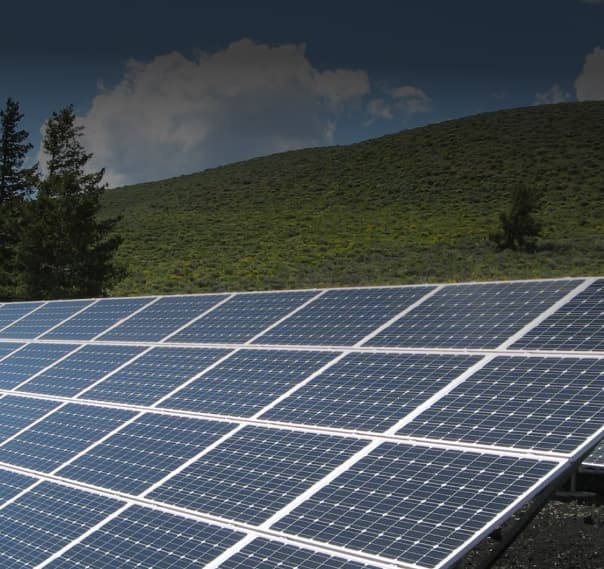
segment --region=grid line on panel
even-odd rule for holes
[[[526,494],[534,492],[562,466],[557,463],[507,457],[488,456],[477,453],[433,449],[383,443],[274,525],[274,529],[347,548],[432,568],[463,546],[491,528],[494,516],[517,505],[517,500]]]
[[[383,346],[461,348],[495,348],[571,290],[577,287],[576,281],[564,280],[546,281],[447,285],[425,302],[384,330],[364,345],[369,346]]]
[[[534,328],[538,326],[551,315],[555,313],[571,301],[579,294],[587,288],[593,281],[593,279],[586,279],[578,284],[578,286],[545,310],[534,319],[503,342],[497,349],[506,349],[519,339],[530,333]]]
[[[187,343],[244,343],[265,329],[272,323],[288,314],[297,307],[316,295],[316,291],[292,291],[278,292],[238,293],[215,310],[191,324],[170,338],[173,341]]]
[[[6,329],[28,316],[46,304],[46,302],[35,302],[31,303],[13,303],[4,305],[0,311],[0,334]],[[5,317],[14,311],[17,310],[17,318],[7,318]]]
[[[496,357],[462,384],[398,431],[402,435],[448,441],[459,441],[571,454],[604,423],[604,359]]]
[[[580,291],[574,298],[513,344],[512,348],[531,350],[551,350],[555,351],[566,350],[599,351],[604,353],[604,278],[588,279],[589,286],[584,290]]]
[[[104,298],[89,306],[77,315],[41,336],[40,340],[63,340],[72,341],[90,340],[125,318],[134,311],[149,303],[151,297],[134,297],[132,298]]]
[[[85,305],[80,309],[75,312],[63,320],[57,323],[48,329],[39,334],[35,339],[39,339],[46,334],[51,332],[55,329],[79,315],[84,311],[98,303],[100,299],[94,299],[93,301]]]
[[[103,340],[132,341],[145,341],[158,342],[192,320],[194,316],[203,314],[226,297],[223,295],[215,295],[170,296],[158,297],[155,302],[150,303],[113,328],[102,333],[98,338]]]
[[[48,302],[26,316],[0,332],[0,337],[19,339],[34,339],[42,335],[49,329],[65,321],[68,317],[90,305],[90,300],[66,300],[64,301],[54,301]]]
[[[148,302],[135,309],[135,310],[129,313],[121,319],[117,321],[107,328],[92,337],[92,341],[99,339],[101,336],[110,332],[124,323],[130,320],[130,319],[154,304],[159,301],[159,297],[151,297]]]
[[[4,566],[18,566],[33,567],[48,557],[49,553],[63,546],[105,517],[123,503],[115,499],[47,482],[43,482],[30,489],[16,500],[0,510],[0,562]]]

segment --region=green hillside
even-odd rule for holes
[[[410,130],[353,145],[295,151],[242,162],[191,175],[107,191],[103,200],[106,215],[123,215],[118,229],[124,238],[119,260],[127,267],[128,277],[112,290],[112,294],[164,293],[476,280],[604,274],[604,101],[541,106],[484,114]],[[496,252],[486,236],[497,226],[498,214],[509,202],[512,190],[518,184],[532,185],[545,193],[542,208],[543,236],[535,253]]]

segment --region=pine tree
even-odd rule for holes
[[[113,233],[117,219],[99,220],[100,198],[104,190],[102,179],[105,171],[86,173],[86,166],[92,155],[85,152],[80,139],[83,133],[83,127],[77,125],[73,106],[68,106],[60,111],[54,112],[47,123],[43,140],[43,148],[47,158],[47,175],[41,180],[36,198],[29,203],[26,209],[26,229],[23,233],[18,252],[18,259],[21,267],[24,295],[30,298],[70,298],[100,296],[104,294],[107,287],[121,275],[114,262],[114,256],[121,239]]]
[[[15,250],[18,242],[24,200],[29,194],[34,183],[37,167],[26,168],[22,167],[28,152],[32,149],[32,145],[27,142],[28,134],[25,130],[19,129],[19,124],[23,117],[18,104],[15,100],[8,98],[4,109],[0,111],[0,298],[9,299],[14,298],[16,283]]]
[[[525,186],[519,186],[514,189],[509,210],[499,213],[500,227],[498,231],[489,236],[500,251],[507,248],[514,250],[530,250],[534,248],[536,238],[541,234],[541,223],[534,217],[541,205],[540,193]]]

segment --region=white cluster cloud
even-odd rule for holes
[[[581,101],[590,100],[604,100],[604,50],[597,46],[593,52],[587,55],[584,64],[582,72],[575,82],[575,87],[577,100]]]
[[[559,84],[554,84],[550,89],[544,92],[537,93],[533,105],[552,104],[559,103],[569,101],[572,95],[563,91]]]
[[[391,96],[395,99],[402,110],[408,113],[417,113],[430,111],[431,105],[431,100],[422,89],[414,86],[403,86],[392,89],[390,92]]]
[[[336,113],[371,92],[366,71],[341,69],[318,71],[306,58],[304,45],[269,46],[242,39],[215,53],[198,52],[191,59],[177,52],[157,56],[149,62],[129,61],[121,82],[110,90],[103,89],[94,99],[88,114],[79,118],[84,128],[86,149],[94,154],[92,167],[107,167],[106,181],[112,186],[192,172],[214,165],[297,148],[328,144],[333,141]]]

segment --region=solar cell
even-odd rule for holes
[[[478,357],[457,355],[362,353],[354,353],[348,355],[335,365],[326,370],[262,415],[262,419],[371,431],[384,431],[429,398],[480,359]]]
[[[291,292],[255,293],[246,293],[238,294],[212,312],[192,324],[170,338],[170,341],[179,342],[222,343],[241,343],[251,339],[267,327],[280,319],[316,295],[317,291],[295,291]]]
[[[128,346],[91,345],[87,345],[73,354],[21,386],[18,390],[22,391],[69,397],[74,396],[141,352],[144,348]]]
[[[62,568],[93,567],[97,569],[132,568],[177,569],[198,568],[210,561],[242,537],[242,533],[135,505],[129,508],[74,546],[47,566],[55,569]]]
[[[72,351],[78,346],[69,344],[29,344],[22,349],[17,351],[0,361],[0,389],[12,389],[35,374],[52,364],[58,359]]]
[[[135,414],[131,411],[75,404],[67,404],[27,429],[16,437],[0,445],[0,461],[44,472],[51,472],[78,453],[116,428]]]
[[[496,516],[555,469],[557,463],[505,456],[500,456],[390,443],[384,443],[311,497],[274,525],[276,529],[328,543],[427,567],[435,567],[479,532],[486,529]]]
[[[41,337],[45,339],[90,340],[150,302],[153,298],[143,297],[140,298],[101,299],[76,316],[50,331]]]
[[[59,475],[126,493],[139,494],[190,458],[234,428],[234,424],[163,415],[145,414],[116,433],[65,467],[58,471]]]
[[[50,329],[86,306],[92,301],[75,300],[77,301],[59,301],[49,302],[34,312],[23,318],[0,332],[0,337],[22,339],[33,339]]]
[[[327,435],[271,429],[260,427],[245,427],[150,493],[148,497],[170,504],[251,523],[261,523],[299,494],[340,464],[367,443],[362,441]]]
[[[252,568],[273,569],[370,569],[370,565],[351,561],[323,553],[305,549],[292,545],[261,538],[257,538],[240,551],[220,564],[221,569],[248,569]]]
[[[22,397],[8,396],[0,397],[0,443],[9,437],[14,435],[24,428],[55,408],[58,407],[59,403],[46,400]]]
[[[212,349],[156,347],[106,379],[79,395],[87,399],[92,399],[143,405],[150,405],[169,393],[179,385],[192,377],[228,353],[228,350]]]
[[[161,407],[230,415],[251,416],[293,386],[334,358],[336,354],[325,352],[286,351],[268,350],[244,350],[236,353],[205,374],[174,394],[163,403]]]
[[[37,482],[37,480],[28,476],[2,469],[0,469],[0,506],[23,490]]]
[[[571,453],[604,424],[604,359],[513,357],[497,357],[401,429],[400,434],[457,441]]]
[[[28,314],[43,304],[43,302],[15,302],[13,303],[8,303],[0,306],[0,330],[12,324],[17,320]]]
[[[460,348],[495,348],[578,285],[578,281],[571,280],[541,281],[451,285],[445,287],[367,342],[367,346],[386,346]]]
[[[426,294],[435,287],[420,286],[419,287],[330,290],[304,308],[258,338],[254,343],[269,344],[334,345],[353,345]]]
[[[0,566],[8,568],[19,567],[33,567],[86,531],[121,506],[121,502],[115,499],[89,493],[76,488],[63,486],[47,482],[43,482],[0,510]]]
[[[176,330],[224,299],[228,295],[197,295],[189,296],[163,297],[154,303],[116,327],[102,335],[99,339],[106,340],[131,341],[158,341]]]
[[[604,279],[598,279],[587,288],[551,315],[542,323],[527,333],[513,344],[511,348],[539,350],[571,350],[604,351]]]
[[[21,344],[12,342],[0,342],[0,360],[6,356],[19,348],[25,344]]]

